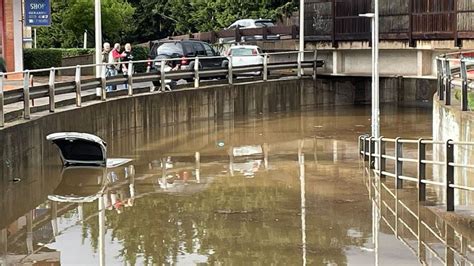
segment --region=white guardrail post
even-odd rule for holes
[[[133,96],[133,78],[134,66],[132,61],[131,60],[128,64],[127,80],[128,94],[129,96]]]
[[[23,79],[23,92],[24,112],[24,118],[26,119],[30,119],[30,90],[29,84],[30,80],[30,74],[29,70],[25,70],[24,72]]]
[[[0,72],[0,127],[4,127],[5,120],[4,117],[4,74]]]
[[[51,112],[55,112],[55,69],[53,66],[50,70],[49,80],[48,84],[49,88],[49,94],[48,92],[49,98],[49,111]]]
[[[298,67],[297,68],[297,74],[298,78],[301,78],[302,76],[302,59],[304,56],[304,52],[299,51],[298,53],[297,60]]]
[[[167,91],[166,90],[165,73],[165,67],[166,61],[164,58],[162,61],[161,59],[160,70],[160,82],[161,88],[159,89],[163,92]]]
[[[233,72],[232,59],[232,55],[231,55],[227,57],[228,59],[228,84],[231,85],[233,84]]]
[[[106,81],[106,77],[107,67],[108,66],[104,65],[101,67],[103,68],[101,78],[101,99],[102,101],[106,101],[107,96],[106,85],[107,87]]]
[[[199,74],[199,57],[197,57],[195,58],[194,69],[194,88],[199,88],[200,79]]]
[[[76,66],[75,76],[75,80],[76,98],[76,105],[77,107],[81,107],[82,103],[81,92],[81,66],[79,65]]]
[[[263,71],[262,75],[263,77],[263,81],[267,81],[268,79],[268,55],[269,54],[265,53],[263,59]]]

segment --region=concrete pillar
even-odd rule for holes
[[[13,27],[14,41],[14,45],[15,71],[23,71],[23,40],[22,5],[22,1],[13,1]]]
[[[432,73],[432,56],[431,51],[425,50],[418,50],[417,53],[417,76],[431,75]]]
[[[339,74],[343,72],[344,72],[343,61],[343,56],[342,51],[334,50],[333,53],[332,63],[333,65],[333,74]]]

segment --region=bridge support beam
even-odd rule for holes
[[[430,75],[432,72],[432,53],[431,51],[423,50],[418,50],[417,53],[417,76],[421,76]]]
[[[344,72],[344,70],[343,63],[344,63],[343,59],[343,55],[342,51],[341,51],[336,50],[332,52],[332,56],[333,60],[332,59],[333,67],[333,74],[339,74]]]

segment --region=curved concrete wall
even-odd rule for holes
[[[474,142],[474,131],[472,130],[474,126],[474,112],[462,112],[459,105],[447,106],[442,102],[438,100],[436,94],[433,103],[433,139],[444,141],[451,139],[455,141],[461,141]],[[460,146],[456,145],[454,150],[455,154],[455,162],[463,164],[474,165],[474,146]],[[459,168],[455,168],[455,183],[459,185],[466,185],[474,187],[474,169]],[[474,193],[456,190],[456,204],[474,204]],[[436,145],[433,149],[433,156],[437,161],[445,161],[445,145]],[[441,181],[445,181],[445,166],[435,166],[433,169],[434,175]],[[444,189],[440,189],[439,193],[444,196]]]

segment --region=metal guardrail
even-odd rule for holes
[[[445,102],[445,105],[452,105],[452,97],[453,87],[460,87],[461,91],[460,100],[462,111],[469,111],[469,92],[473,90],[469,83],[474,82],[474,79],[468,76],[469,70],[474,70],[474,51],[463,51],[461,52],[449,53],[436,57],[437,75],[437,89],[438,99]],[[460,84],[453,83],[454,80],[459,80]]]
[[[375,215],[375,219],[384,223],[389,230],[393,232],[394,236],[414,254],[419,259],[422,264],[430,265],[429,259],[434,259],[444,265],[473,265],[473,260],[468,256],[469,244],[469,238],[457,230],[445,221],[441,224],[426,217],[427,212],[422,211],[423,207],[418,204],[410,204],[410,201],[404,201],[397,190],[393,191],[383,182],[378,182],[372,178],[370,172],[366,182],[368,192],[374,195],[370,196],[378,211]],[[434,217],[437,216],[433,213],[429,213]],[[439,251],[444,249],[444,253]]]
[[[100,89],[100,97],[102,101],[106,101],[108,96],[107,86],[127,84],[127,95],[132,96],[140,91],[135,90],[134,85],[140,82],[159,82],[163,92],[166,88],[166,79],[194,79],[194,88],[198,88],[201,84],[200,79],[206,77],[225,76],[229,85],[234,84],[234,75],[241,73],[254,72],[261,72],[262,81],[268,81],[268,71],[273,70],[290,70],[297,69],[297,77],[300,78],[305,75],[303,69],[312,68],[312,78],[316,79],[318,67],[323,66],[322,62],[317,60],[317,51],[267,53],[263,54],[263,63],[259,65],[232,67],[232,56],[200,57],[134,61],[126,62],[128,71],[126,76],[118,75],[110,77],[106,77],[107,66],[112,65],[103,63],[99,64],[79,65],[75,66],[22,71],[16,72],[0,73],[0,128],[5,126],[5,105],[23,102],[23,119],[30,119],[31,110],[30,101],[39,98],[49,97],[49,112],[55,112],[56,100],[54,96],[69,93],[76,93],[75,103],[78,108],[82,106],[82,91]],[[175,60],[188,60],[193,63],[193,69],[165,72],[165,63]],[[19,75],[23,75],[23,89],[5,91],[5,77],[9,75]],[[199,61],[217,58],[227,60],[227,65],[213,69],[202,69]],[[30,81],[31,74],[40,73],[49,73],[49,81],[47,85],[31,86]],[[74,81],[56,82],[56,71],[75,69],[75,76]],[[134,73],[135,66],[142,64],[154,64],[160,61],[160,69],[155,72],[148,71],[144,73]],[[269,63],[267,58],[278,55],[297,55],[297,61]],[[80,71],[85,68],[100,68],[100,74],[95,78],[82,79]],[[311,60],[304,60],[306,54],[311,54]]]
[[[463,164],[455,162],[454,149],[455,146],[474,146],[473,142],[458,142],[451,140],[443,141],[435,141],[421,138],[417,140],[396,138],[392,139],[381,137],[377,139],[364,135],[359,137],[359,151],[364,160],[369,162],[369,167],[378,174],[380,178],[391,177],[395,179],[395,185],[396,189],[402,189],[404,181],[414,182],[418,184],[418,201],[426,201],[426,186],[427,184],[445,188],[446,206],[446,211],[454,211],[455,205],[454,191],[457,189],[468,191],[474,191],[474,187],[466,186],[455,184],[454,172],[455,168],[474,169],[474,165]],[[444,181],[442,182],[428,180],[426,174],[426,166],[431,165],[445,166]],[[437,145],[445,147],[445,152],[446,156],[444,161],[427,160],[427,145],[435,146]],[[404,175],[403,166],[404,162],[417,163],[417,176],[408,176]],[[417,158],[404,157],[404,144],[417,144]],[[393,173],[386,170],[387,160],[393,161],[395,165]],[[386,151],[386,147],[388,143],[394,145],[394,156],[390,156]],[[376,153],[375,145],[380,152]]]

